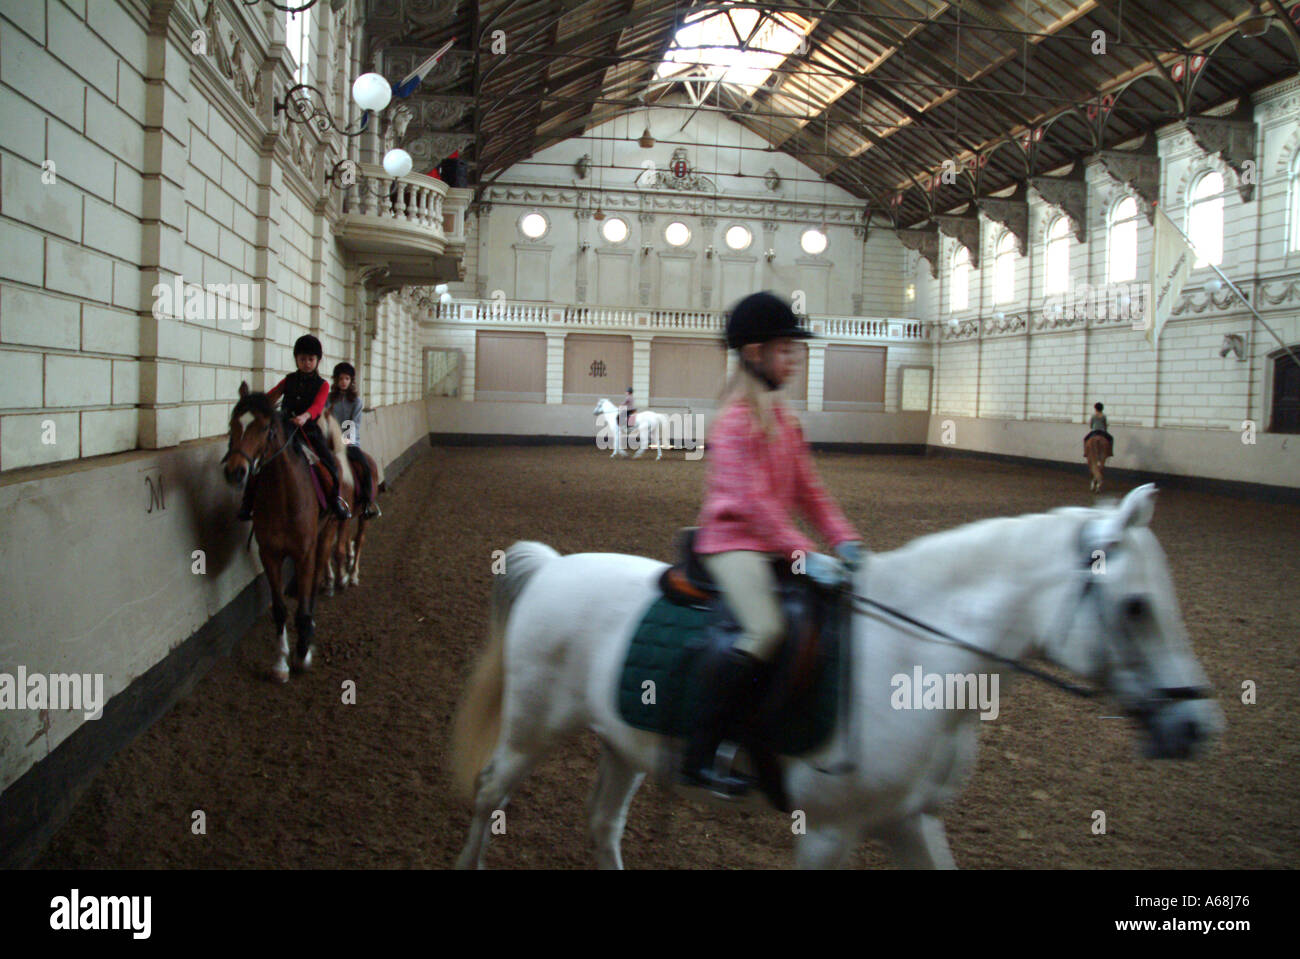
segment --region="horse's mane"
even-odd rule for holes
[[[1074,521],[1070,525],[1077,531],[1087,520],[1099,517],[1102,511],[1094,507],[1067,506],[1055,508],[1047,512],[985,518],[952,528],[924,534],[888,553],[901,557],[921,552],[937,552],[944,556],[958,549],[983,543],[994,549],[1002,549],[1023,539],[1042,540],[1042,523],[1050,519],[1066,519]]]

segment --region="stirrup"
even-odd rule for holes
[[[378,504],[374,502],[368,502],[363,512],[363,517],[367,519],[374,519],[382,516],[382,513]]]
[[[337,517],[343,520],[350,519],[352,514],[346,503],[340,498],[336,498],[333,511]]]
[[[694,770],[684,770],[681,778],[686,785],[704,788],[719,798],[728,799],[737,799],[746,795],[758,782],[753,777],[733,772],[735,758],[739,750],[735,743],[725,740],[715,752],[712,764],[702,769]]]

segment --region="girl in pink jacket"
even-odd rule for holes
[[[858,565],[862,539],[829,496],[817,476],[799,425],[778,390],[794,371],[797,358],[794,340],[810,338],[786,302],[767,292],[747,296],[731,310],[726,329],[727,346],[739,352],[739,367],[724,392],[723,407],[707,436],[708,472],[695,549],[744,631],[737,643],[705,664],[705,681],[712,694],[697,718],[697,724],[684,755],[683,776],[687,782],[727,794],[743,792],[751,783],[748,779],[717,774],[713,758],[729,728],[748,706],[762,669],[773,661],[787,632],[772,561],[786,562],[825,585],[839,586]],[[790,518],[795,511],[803,514],[841,558],[821,554]]]

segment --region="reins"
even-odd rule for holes
[[[969,642],[914,618],[892,607],[856,593],[850,593],[853,602],[875,608],[887,614],[957,646],[1036,678],[1072,694],[1085,698],[1095,698],[1101,691],[1063,680],[1035,667],[1023,663],[1018,660],[985,650]],[[1085,595],[1090,584],[1084,586]]]
[[[250,479],[259,474],[265,467],[269,463],[284,452],[289,446],[301,428],[296,423],[282,445],[277,451],[264,459],[260,456],[255,457],[250,463]],[[224,463],[235,451],[233,447],[229,447],[220,462]],[[271,439],[275,422],[273,414],[272,420],[273,429],[268,432],[267,438],[263,440],[262,447],[265,448],[267,441]]]

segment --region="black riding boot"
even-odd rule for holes
[[[729,729],[745,709],[752,708],[757,689],[756,680],[765,664],[749,654],[733,648],[722,651],[709,651],[710,661],[704,669],[708,698],[703,704],[684,754],[682,776],[690,784],[703,786],[726,795],[739,795],[755,783],[751,777],[719,775],[715,769],[715,755]]]
[[[240,521],[247,521],[252,519],[253,503],[253,499],[256,477],[250,475],[247,481],[244,490],[240,508],[236,518]]]
[[[336,494],[333,509],[336,515],[342,520],[348,520],[352,514],[341,494],[342,487],[338,467],[332,456],[326,457],[322,456],[321,459],[331,476]]]

